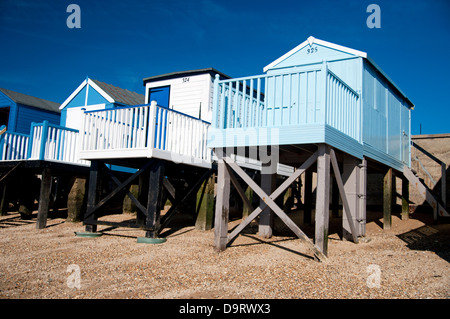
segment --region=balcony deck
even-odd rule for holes
[[[134,167],[140,160],[151,158],[157,158],[177,163],[207,168],[211,168],[211,150],[207,148],[206,144],[208,128],[211,124],[176,111],[153,104],[85,112],[84,117],[84,128],[82,135],[80,154],[80,158],[86,160],[103,160],[115,163],[119,165]]]
[[[326,143],[344,151],[358,158],[362,158],[363,152],[361,137],[361,131],[360,94],[355,91],[324,65],[294,72],[268,74],[234,79],[222,80],[216,79],[215,88],[213,126],[210,130],[208,147],[239,147],[269,145],[298,145],[303,144]]]

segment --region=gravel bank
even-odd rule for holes
[[[0,298],[174,298],[372,298],[450,298],[450,224],[425,224],[419,216],[414,216],[408,221],[402,221],[393,215],[393,228],[383,232],[380,220],[375,220],[367,224],[367,236],[370,242],[357,244],[340,240],[337,233],[331,233],[329,244],[329,260],[323,264],[313,260],[312,254],[301,241],[289,236],[276,236],[268,240],[263,240],[250,231],[239,236],[225,252],[218,253],[213,250],[213,230],[202,232],[190,226],[166,231],[167,243],[157,245],[138,244],[136,238],[144,235],[143,231],[134,229],[99,226],[105,235],[95,239],[76,237],[73,233],[85,230],[81,223],[69,223],[61,218],[49,219],[47,229],[35,230],[35,218],[30,221],[21,221],[17,213],[0,217]],[[108,220],[131,219],[130,215],[108,216]],[[78,268],[80,281],[75,281]]]

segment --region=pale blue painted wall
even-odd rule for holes
[[[340,149],[358,157],[365,155],[400,170],[403,162],[410,166],[410,106],[398,91],[367,59],[338,50],[316,44],[312,44],[305,47],[268,69],[264,92],[266,108],[261,123],[262,127],[280,127],[280,144],[330,142]],[[327,110],[323,106],[325,87],[324,75],[325,66],[351,89],[356,102],[349,108],[347,101],[341,98],[342,94],[336,94],[336,89],[327,82]],[[240,147],[249,143],[240,138],[239,123],[235,121],[233,130],[235,138],[221,144],[221,135],[213,126],[211,137],[216,140],[209,143],[212,147],[236,145]],[[233,112],[240,112],[235,104]],[[300,131],[293,126],[302,126]],[[228,96],[224,101],[227,105]],[[231,111],[226,109],[224,114]],[[258,135],[252,139],[257,140]],[[216,116],[220,116],[219,110]]]

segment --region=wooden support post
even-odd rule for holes
[[[358,219],[360,206],[359,202],[360,184],[360,164],[358,159],[350,155],[344,154],[343,161],[343,175],[342,177],[344,185],[344,189],[349,207],[349,211],[347,212],[345,207],[342,221],[343,231],[343,239],[349,240],[353,240],[353,235],[351,231],[350,223],[353,223],[354,226],[358,225]],[[356,236],[360,236],[359,227],[355,227]]]
[[[305,174],[304,197],[304,208],[303,223],[307,225],[311,225],[312,223],[312,178],[313,174],[312,169],[307,169],[304,174]]]
[[[447,197],[447,191],[446,193],[447,188],[446,167],[446,163],[441,163],[441,200],[445,210],[446,206],[447,206],[447,200],[446,195]]]
[[[253,203],[253,195],[254,193],[251,187],[248,186],[245,192],[245,193],[246,198],[251,202],[249,203]],[[243,210],[242,218],[244,219],[248,217],[249,215],[253,210],[246,205],[244,205]]]
[[[267,208],[261,212],[259,220],[259,228],[258,232],[260,237],[264,238],[268,238],[272,237],[273,231],[273,224],[274,214],[271,209]],[[272,194],[274,189],[275,191],[277,174],[261,174],[261,189],[267,194]],[[263,199],[260,200],[261,205],[266,205]]]
[[[159,160],[150,168],[149,179],[149,187],[147,205],[146,227],[151,227],[151,230],[146,231],[145,237],[150,238],[157,238],[159,233],[160,227],[160,213],[162,204],[161,201],[163,189],[163,181],[165,168],[165,164],[163,160]]]
[[[332,180],[332,192],[331,190],[332,198],[331,202],[332,213],[332,217],[335,218],[339,218],[340,214],[339,216],[339,190],[337,182],[335,177],[333,177]]]
[[[402,206],[401,219],[404,220],[408,220],[409,218],[409,182],[406,177],[402,176],[401,181],[402,179]]]
[[[86,179],[77,177],[72,179],[70,191],[68,195],[67,203],[67,207],[68,211],[67,221],[72,222],[77,222],[81,220],[85,212],[86,208],[86,200],[85,202],[86,196]]]
[[[220,157],[218,163],[218,168],[217,191],[216,201],[215,224],[214,222],[215,235],[214,246],[217,251],[221,251],[225,250],[228,240],[228,229],[229,209],[230,187],[230,176],[228,170],[225,166],[224,160]]]
[[[347,195],[345,191],[344,185],[338,164],[336,156],[334,149],[331,149],[330,154],[331,162],[336,180],[343,205],[343,210],[346,216],[349,225],[353,240],[356,243],[358,243],[358,239],[356,227],[355,222],[352,217],[352,213],[347,199]]]
[[[214,212],[214,190],[216,174],[212,174],[209,178],[204,181],[204,187],[201,187],[197,194],[197,199],[198,212],[195,225],[195,228],[199,230],[209,230],[212,228]]]
[[[97,160],[93,160],[95,161],[91,161],[90,171],[89,176],[87,204],[85,223],[89,223],[89,221],[96,221],[97,219],[96,214],[93,212],[95,208],[96,204],[100,197],[102,189],[101,171],[104,164]],[[86,224],[85,228],[86,232],[97,232],[97,225]]]
[[[366,236],[366,228],[367,212],[366,208],[367,198],[367,162],[366,158],[363,158],[360,167],[360,173],[359,206],[358,222],[357,225],[359,236]]]
[[[315,244],[322,252],[327,257],[328,245],[329,212],[330,175],[330,155],[329,146],[325,144],[319,144],[319,155],[317,159],[317,179],[316,202],[315,225]]]
[[[46,227],[48,213],[49,209],[50,195],[52,183],[52,176],[50,168],[45,168],[42,173],[42,178],[41,180],[40,193],[38,211],[36,227],[38,229],[42,229]]]
[[[7,189],[7,185],[6,183],[4,184],[0,184],[1,185],[0,190],[1,199],[0,206],[0,216],[6,216],[8,211],[9,205],[8,194]]]
[[[393,189],[393,169],[391,168],[390,167],[384,177],[383,194],[383,229],[388,230],[391,228],[392,219],[391,217],[392,211]]]

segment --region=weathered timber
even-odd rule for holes
[[[345,216],[346,214],[348,224],[350,227],[351,234],[354,242],[358,244],[358,235],[356,231],[355,221],[352,217],[352,215],[345,190],[345,189],[340,172],[335,153],[332,148],[330,152],[331,161],[340,193],[344,208]]]
[[[330,150],[328,145],[324,144],[320,144],[318,149],[317,168],[317,179],[316,202],[315,225],[315,245],[320,249],[321,253],[327,256],[328,250],[328,240],[329,218],[329,204],[330,182]],[[321,259],[317,256],[315,257]]]
[[[409,218],[409,182],[406,177],[403,176],[401,180],[402,182],[402,192],[401,196],[402,202],[402,206],[401,219],[404,220],[408,220]]]
[[[150,167],[149,178],[149,190],[147,203],[147,207],[146,226],[152,228],[152,230],[146,231],[145,237],[150,238],[157,238],[159,234],[160,226],[160,215],[162,203],[161,202],[163,188],[162,183],[164,176],[165,166],[164,161],[158,160]]]
[[[305,175],[304,180],[305,180],[304,191],[304,208],[303,223],[306,225],[311,225],[312,223],[312,186],[313,174],[312,169],[308,169],[305,171]]]
[[[212,229],[213,224],[214,210],[214,188],[216,175],[214,172],[210,177],[205,180],[202,189],[201,193],[197,195],[198,199],[197,204],[197,215],[196,219],[195,228],[199,230],[208,230]]]
[[[39,202],[38,211],[37,221],[36,226],[37,229],[41,229],[46,227],[48,213],[50,201],[50,197],[52,182],[52,173],[49,168],[45,168],[42,173]]]
[[[389,168],[384,177],[383,182],[383,229],[388,230],[391,228],[392,219],[391,214],[392,216],[392,211],[393,189],[393,169]]]
[[[72,222],[77,222],[81,221],[85,213],[86,207],[86,186],[87,188],[86,178],[73,178],[72,186],[69,192],[67,203],[67,207],[68,211],[67,221]]]
[[[230,178],[229,173],[226,167],[223,159],[219,156],[218,167],[218,177],[217,190],[216,203],[215,224],[214,222],[215,235],[214,246],[217,251],[221,251],[225,250],[228,240],[228,223],[229,215],[230,183]]]
[[[84,219],[85,229],[86,232],[97,232],[97,225],[91,223],[97,220],[95,212],[96,202],[100,198],[101,192],[102,181],[101,176],[101,170],[103,165],[100,161],[96,160],[91,162],[89,177],[89,182],[87,202],[87,208],[86,215]]]
[[[268,208],[272,209],[277,216],[291,229],[297,237],[307,244],[310,249],[312,250],[319,260],[323,261],[327,259],[325,255],[322,252],[304,233],[284,212],[274,201],[304,170],[298,173],[297,171],[282,183],[270,196],[265,193],[230,157],[224,154],[223,160],[250,186],[259,197],[263,199]],[[260,208],[258,208],[248,217],[254,216],[254,213]],[[270,198],[273,196],[274,199]]]

